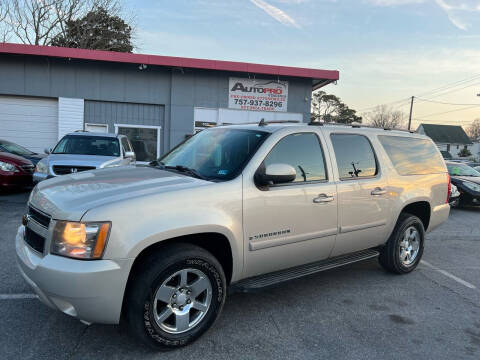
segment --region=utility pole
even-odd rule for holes
[[[411,126],[412,114],[413,108],[414,96],[411,97],[411,102],[409,118],[408,126],[408,130],[411,130]]]

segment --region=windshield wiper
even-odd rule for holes
[[[207,178],[200,174],[197,170],[181,165],[169,166],[171,165],[166,165],[165,166],[163,162],[155,162],[158,164],[157,166],[163,169],[171,170],[175,170],[179,172],[188,174],[196,178],[204,180],[207,180]]]

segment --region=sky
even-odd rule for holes
[[[421,122],[467,125],[480,116],[480,63],[480,0],[125,0],[127,10],[135,14],[136,30],[135,38],[136,52],[142,53],[250,62],[335,70],[340,70],[340,79],[336,85],[331,84],[322,89],[338,96],[348,105],[362,114],[381,104],[387,104],[395,110],[409,111],[409,97],[416,96],[413,109],[413,129]]]

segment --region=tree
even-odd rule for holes
[[[313,94],[311,109],[311,120],[316,121],[331,122],[346,123],[361,122],[362,118],[356,115],[356,110],[351,109],[336,96],[323,91],[319,91]]]
[[[400,128],[404,126],[406,116],[404,112],[397,110],[396,112],[386,105],[380,105],[370,112],[363,115],[371,126],[382,128],[390,128],[388,129]]]
[[[76,48],[93,49],[123,52],[133,52],[133,47],[131,41],[132,28],[123,19],[118,16],[110,15],[106,9],[101,7],[87,13],[86,15],[78,19],[67,21],[65,32],[58,35],[52,40],[52,45],[57,46]]]
[[[2,1],[0,1],[0,42],[6,42],[8,39],[8,30],[6,25],[6,21],[8,14],[8,4]]]
[[[471,140],[477,140],[480,136],[480,118],[476,119],[476,121],[475,119],[471,125],[467,127],[466,131]]]
[[[112,16],[119,16],[122,10],[119,0],[0,0],[1,5],[5,10],[6,16],[2,23],[6,37],[25,44],[40,45],[51,45],[54,38],[62,35],[66,36],[67,24],[76,19],[83,17],[90,12],[100,8],[104,9]]]

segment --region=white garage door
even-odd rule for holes
[[[57,143],[58,127],[58,105],[56,99],[4,96],[0,96],[0,139],[11,141],[23,146],[35,152],[43,153],[44,149],[53,147]]]

